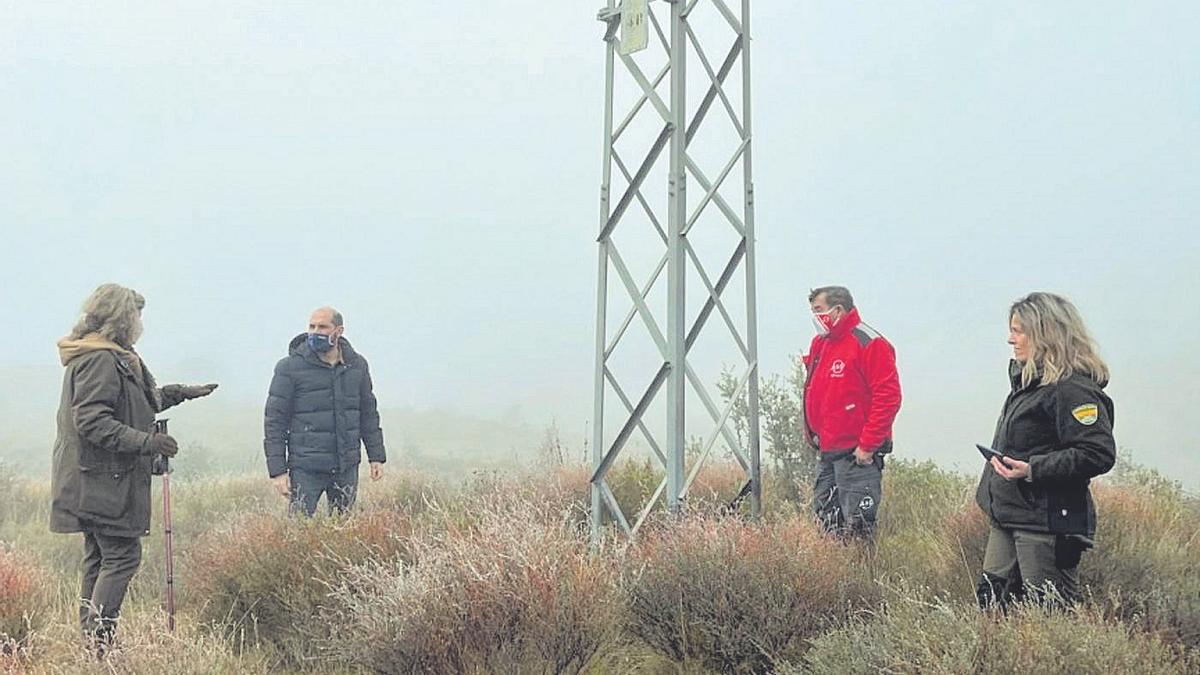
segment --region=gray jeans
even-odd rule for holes
[[[873,536],[878,511],[881,501],[882,472],[884,463],[883,457],[877,452],[873,457],[872,464],[861,465],[856,462],[852,451],[822,453],[820,465],[813,492],[813,508],[822,526],[828,531],[843,535],[861,536],[869,539]]]

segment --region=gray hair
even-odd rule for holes
[[[826,306],[831,306],[840,305],[848,312],[855,308],[854,301],[850,292],[846,287],[840,286],[825,286],[811,290],[808,299],[810,304],[818,299],[823,295]]]
[[[1107,383],[1109,376],[1108,367],[1098,354],[1097,345],[1087,329],[1077,308],[1066,297],[1046,292],[1034,292],[1014,302],[1010,309],[1010,320],[1015,317],[1030,341],[1032,352],[1022,371],[1022,383],[1025,387],[1039,378],[1042,385],[1052,384],[1077,372],[1085,374],[1098,383]]]
[[[98,287],[84,302],[81,308],[81,315],[69,335],[69,339],[79,339],[90,334],[96,334],[127,349],[132,347],[141,336],[143,328],[140,314],[146,302],[142,295],[133,290],[114,283],[107,283]]]

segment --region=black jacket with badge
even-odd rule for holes
[[[158,386],[136,353],[92,335],[76,340],[65,339],[59,342],[60,357],[65,369],[52,464],[50,530],[62,533],[91,531],[110,536],[133,537],[148,534],[151,508],[150,493],[152,454],[150,439],[156,413],[181,402],[185,398],[179,385]]]
[[[307,343],[307,333],[301,333],[289,343],[289,355],[276,364],[265,408],[265,434],[264,445],[269,475],[275,477],[294,469],[316,472],[340,472],[357,466],[361,460],[360,446],[365,445],[369,462],[386,462],[386,455],[378,411],[367,360],[355,351],[345,338],[339,338],[342,361],[334,365],[327,364]]]
[[[1112,401],[1103,391],[1103,385],[1082,374],[1074,374],[1042,387],[1037,381],[1022,387],[1020,363],[1010,363],[1011,392],[1006,399],[991,447],[1010,457],[1029,462],[1032,480],[1007,480],[997,474],[989,463],[985,466],[976,494],[977,505],[998,525],[1003,527],[1058,534],[1094,535],[1096,524],[1095,508],[1089,490],[1090,479],[1110,471],[1115,461],[1116,447],[1112,432],[1114,411]]]

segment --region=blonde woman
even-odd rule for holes
[[[990,519],[991,525],[977,596],[981,606],[1005,604],[1029,592],[1042,601],[1071,603],[1079,598],[1078,564],[1084,551],[1091,548],[1097,517],[1088,487],[1091,479],[1112,469],[1116,448],[1113,436],[1113,402],[1103,391],[1110,375],[1077,309],[1068,299],[1051,293],[1035,292],[1015,302],[1010,309],[1008,342],[1014,350],[1009,373],[1012,388],[1004,403],[991,446],[1004,456],[991,458],[985,467],[976,494],[976,502]]]
[[[153,432],[155,414],[180,402],[210,394],[217,384],[193,386],[169,385],[159,388],[133,347],[142,333],[143,296],[116,284],[103,284],[85,301],[80,319],[69,335],[58,342],[60,359],[65,369],[52,466],[50,530],[61,533],[83,533],[84,548],[80,619],[86,645],[101,657],[110,649],[125,592],[141,561],[141,537],[149,534],[151,465],[155,455],[174,456],[179,449],[174,437]]]

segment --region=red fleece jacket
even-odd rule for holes
[[[811,440],[824,452],[848,450],[860,447],[867,451],[875,451],[892,438],[892,425],[901,405],[901,392],[893,347],[884,337],[863,323],[856,308],[842,318],[827,336],[817,336],[813,340],[808,354],[803,357],[808,375],[805,388],[805,408],[807,428]]]

